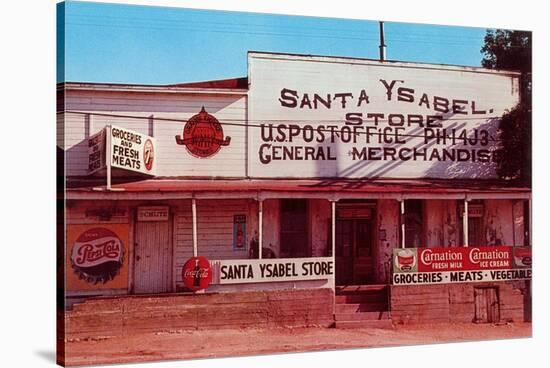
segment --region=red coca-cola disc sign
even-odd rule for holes
[[[201,290],[207,288],[212,280],[212,272],[209,261],[204,257],[199,256],[190,258],[184,265],[182,271],[182,278],[185,286],[193,291]]]

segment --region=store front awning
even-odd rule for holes
[[[309,180],[283,179],[271,180],[253,179],[150,179],[123,183],[114,183],[111,190],[107,190],[105,185],[83,181],[71,181],[67,186],[67,199],[120,199],[128,200],[181,199],[250,198],[260,200],[275,198],[322,198],[330,200],[361,198],[393,198],[398,200],[414,198],[423,199],[531,199],[531,188],[510,185],[504,181],[468,180],[367,180],[332,179]]]

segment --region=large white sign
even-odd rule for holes
[[[249,83],[248,150],[249,176],[255,177],[444,178],[496,178],[496,163],[499,159],[499,119],[505,111],[515,107],[519,98],[519,74],[499,72],[478,68],[386,62],[341,58],[296,56],[256,53],[249,53]]]
[[[333,258],[329,257],[318,257],[316,258],[275,259],[225,260],[218,260],[210,261],[213,274],[212,284],[232,284],[287,281],[298,281],[311,280],[334,279],[334,265]]]

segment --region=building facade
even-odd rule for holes
[[[475,322],[522,321],[530,319],[530,188],[514,186],[496,176],[499,157],[499,117],[519,102],[519,73],[472,68],[356,59],[249,52],[248,56],[248,77],[229,80],[157,86],[65,82],[59,86],[58,151],[64,167],[65,226],[63,252],[65,298],[68,308],[107,299],[120,300],[136,295],[182,298],[182,306],[203,300],[205,305],[231,304],[232,311],[243,309],[241,318],[218,317],[219,325],[253,323],[344,325],[421,321],[452,321]],[[241,303],[223,302],[235,297],[268,306],[265,313],[250,319]],[[67,325],[82,329],[86,323],[70,310]],[[199,266],[200,256],[208,262]]]

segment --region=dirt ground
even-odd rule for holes
[[[371,328],[349,329],[319,328],[289,328],[226,330],[168,331],[120,337],[104,337],[88,340],[73,340],[66,342],[67,365],[83,365],[138,362],[179,359],[185,359],[266,354],[277,352],[300,352],[333,349],[341,349],[436,343],[530,337],[532,332],[530,323],[521,323],[494,325],[479,324],[446,324],[400,325],[391,329],[375,329]]]

